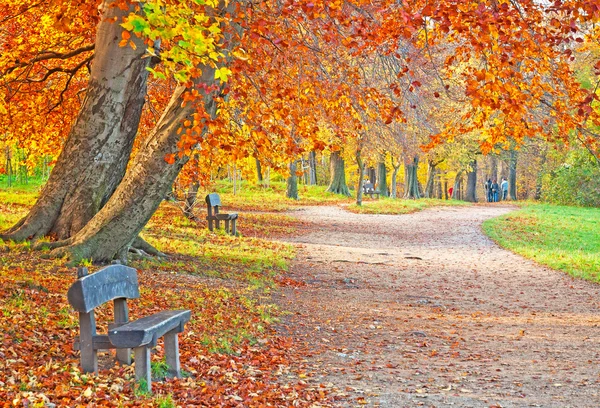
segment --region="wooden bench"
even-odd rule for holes
[[[215,193],[207,195],[205,200],[207,204],[207,215],[208,227],[210,231],[213,231],[213,221],[215,224],[217,229],[219,229],[221,220],[225,222],[225,232],[235,236],[237,235],[236,222],[238,217],[237,213],[226,214],[220,212],[221,203],[220,196]]]
[[[79,314],[80,334],[74,345],[74,349],[80,350],[81,367],[84,372],[98,372],[97,350],[116,349],[117,360],[124,364],[131,364],[131,349],[134,349],[135,375],[138,382],[144,380],[147,385],[147,390],[151,392],[151,378],[150,349],[156,345],[157,339],[164,336],[165,359],[169,369],[168,374],[179,378],[181,374],[179,356],[178,334],[184,330],[184,326],[190,319],[192,313],[188,310],[173,310],[165,311],[133,321],[129,322],[127,299],[140,298],[136,269],[120,265],[111,265],[89,275],[86,268],[79,268],[77,281],[70,287],[67,294],[69,302]],[[112,300],[114,304],[114,322],[108,325],[108,335],[100,335],[96,333],[95,308]]]
[[[373,184],[369,182],[370,183],[364,183],[363,186],[363,194],[366,195],[370,195],[371,198],[373,198],[373,195],[376,195],[378,199],[379,197],[380,192],[375,190]]]

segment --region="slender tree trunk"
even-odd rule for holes
[[[444,196],[445,200],[448,200],[449,198],[448,191],[449,193],[448,182],[447,180],[444,180]]]
[[[312,150],[309,154],[309,185],[317,185],[317,165],[316,152]]]
[[[103,12],[96,39],[95,53],[85,99],[60,156],[38,200],[27,216],[0,237],[18,241],[50,234],[60,239],[69,237],[77,232],[104,206],[119,184],[125,172],[138,126],[146,92],[149,58],[142,58],[146,48],[142,39],[132,35],[131,40],[136,44],[136,48],[119,46],[123,29],[117,22],[134,10],[133,4],[126,10],[109,6],[117,1],[105,0],[102,5]]]
[[[394,163],[394,161],[392,161],[392,165],[393,169],[391,179],[391,192],[390,197],[394,199],[398,197],[397,186],[397,178],[399,170],[401,166],[401,162]]]
[[[404,198],[409,199],[420,199],[420,195],[417,174],[419,159],[416,155],[411,161],[405,161],[405,185],[406,185]]]
[[[432,160],[428,160],[428,176],[425,188],[424,195],[427,198],[432,198],[434,194],[434,186],[435,176],[437,171],[436,170],[437,163]]]
[[[297,161],[295,160],[290,163],[289,167],[290,175],[287,179],[286,186],[287,184],[286,193],[286,197],[292,199],[297,200],[299,199],[298,190],[298,177],[296,173],[297,169]]]
[[[476,192],[477,186],[477,160],[473,160],[470,165],[471,169],[467,174],[467,184],[465,197],[465,201],[472,202],[477,202]]]
[[[517,160],[518,156],[517,152],[514,148],[510,151],[509,172],[508,178],[509,186],[509,195],[511,200],[516,201],[517,199],[516,181],[517,177]]]
[[[263,183],[263,179],[262,168],[260,160],[256,157],[255,156],[255,160],[257,175],[258,183],[261,184]]]
[[[200,184],[198,181],[194,181],[188,188],[185,198],[184,203],[184,210],[183,210],[185,217],[191,220],[198,220],[194,212],[197,200],[197,195],[199,188]]]
[[[439,169],[436,169],[436,198],[438,199],[442,199],[444,196],[442,189],[443,189],[440,171]]]
[[[492,180],[498,180],[498,159],[495,155],[490,155],[490,174],[489,178]]]
[[[378,164],[378,174],[379,184],[376,189],[380,192],[380,196],[389,197],[387,182],[387,171],[385,163],[385,154],[381,159],[381,160]]]
[[[453,188],[452,197],[450,198],[454,199],[459,200],[461,199],[462,177],[463,170],[460,170],[457,174],[455,180]]]
[[[355,154],[356,162],[358,166],[358,174],[357,193],[356,204],[359,206],[362,206],[364,177],[365,173],[364,169],[365,165],[361,155],[361,149],[357,149]]]
[[[351,195],[348,187],[346,182],[345,169],[345,164],[343,159],[338,151],[331,153],[330,160],[330,171],[331,175],[330,184],[327,191],[332,193],[344,195],[350,197]]]

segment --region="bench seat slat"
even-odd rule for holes
[[[191,314],[190,310],[170,310],[157,313],[131,322],[109,331],[108,335],[111,343],[118,348],[134,348],[143,346],[151,343],[158,338],[170,331],[179,328],[182,332],[184,324],[190,320]]]

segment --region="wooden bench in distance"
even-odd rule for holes
[[[226,214],[220,212],[221,202],[220,197],[217,193],[213,193],[206,196],[205,200],[207,204],[207,215],[208,227],[210,231],[213,231],[213,221],[216,225],[216,229],[220,229],[220,222],[224,220],[225,226],[225,232],[235,236],[237,235],[236,222],[238,217],[237,213]]]
[[[78,272],[79,278],[68,290],[68,299],[73,308],[79,312],[80,336],[73,349],[79,349],[81,353],[80,361],[83,372],[98,372],[97,349],[116,349],[117,360],[124,364],[131,364],[131,348],[134,351],[136,381],[145,380],[149,391],[151,391],[150,349],[156,345],[157,339],[164,336],[165,356],[170,375],[177,377],[181,376],[179,356],[178,333],[182,332],[186,323],[190,320],[191,314],[190,310],[175,310],[165,311],[130,322],[128,314],[127,299],[139,298],[139,288],[136,269],[120,265],[112,265],[88,275],[87,268],[81,268]],[[112,300],[114,304],[114,323],[109,324],[108,335],[97,335],[94,309]]]
[[[373,195],[377,195],[377,198],[379,198],[379,196],[380,192],[375,190],[373,184],[371,183],[364,183],[363,186],[363,194],[368,195],[370,195],[371,198],[373,198]]]

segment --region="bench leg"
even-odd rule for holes
[[[146,381],[147,387],[148,392],[151,392],[151,371],[150,352],[150,348],[145,346],[141,346],[143,347],[134,348],[135,372],[136,381],[140,382],[142,379]]]
[[[233,218],[232,223],[231,235],[236,236],[237,236],[236,219],[234,219]]]
[[[216,229],[220,229],[220,220],[217,219],[216,221],[215,219]]]
[[[208,227],[209,231],[213,232],[211,231],[213,231],[213,221],[212,219],[208,219]]]
[[[225,231],[228,235],[230,232],[230,220],[225,220]]]
[[[176,377],[181,377],[180,359],[179,355],[178,334],[175,330],[164,334],[165,355],[165,359],[167,364],[169,368],[168,371],[171,376]]]
[[[98,367],[97,350],[94,349],[93,344],[93,337],[96,333],[96,326],[94,313],[93,311],[89,313],[79,313],[80,327],[80,359],[82,371],[86,373],[98,372]]]

